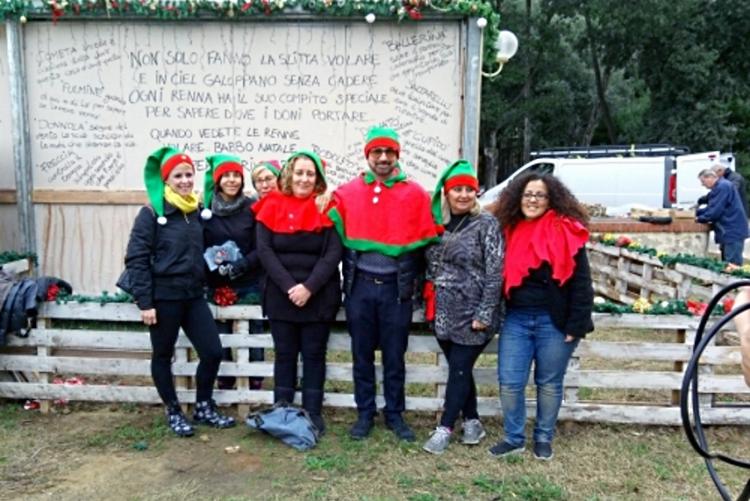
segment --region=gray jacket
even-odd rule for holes
[[[490,213],[483,212],[476,216],[470,216],[452,233],[446,231],[438,244],[427,249],[427,279],[434,283],[436,296],[434,330],[438,339],[445,339],[463,345],[482,345],[499,331],[503,316],[502,289],[503,241],[498,221]],[[489,327],[483,331],[471,330],[472,320],[478,320]]]

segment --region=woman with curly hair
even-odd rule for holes
[[[585,248],[589,233],[587,229],[588,215],[564,184],[550,174],[529,173],[513,180],[501,193],[493,211],[503,229],[506,243],[505,264],[503,271],[503,293],[506,304],[506,315],[499,342],[498,371],[505,437],[489,450],[495,458],[523,452],[525,445],[525,389],[533,361],[537,400],[533,451],[536,459],[549,460],[553,457],[552,446],[557,418],[562,401],[563,379],[570,359],[580,339],[595,328],[592,321],[593,291],[590,270]]]

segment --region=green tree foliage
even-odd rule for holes
[[[750,51],[750,2],[744,0],[540,0],[498,0],[502,28],[514,31],[519,37],[519,52],[497,78],[484,80],[481,124],[483,147],[496,146],[497,150],[516,149],[514,166],[500,166],[499,178],[522,162],[524,138],[532,149],[553,146],[569,146],[609,143],[666,143],[686,145],[694,151],[715,150],[739,152],[740,170],[747,175],[743,154],[750,148],[750,63],[746,56]],[[491,62],[485,62],[485,70],[494,69]],[[495,155],[502,164],[502,155]]]

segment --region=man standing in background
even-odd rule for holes
[[[740,199],[746,215],[750,214],[748,207],[748,202],[746,190],[746,181],[742,175],[735,171],[734,171],[726,165],[720,163],[714,165],[712,168],[718,177],[722,177],[734,185],[740,195]]]
[[[719,245],[722,261],[741,266],[743,262],[743,255],[744,241],[748,236],[748,223],[746,214],[741,202],[739,193],[732,183],[721,177],[712,169],[703,169],[698,176],[703,186],[710,190],[707,199],[707,204],[696,209],[696,222],[711,224],[715,235],[715,242]]]

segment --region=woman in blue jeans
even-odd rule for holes
[[[500,397],[504,418],[504,438],[489,450],[496,457],[523,452],[525,448],[525,390],[533,361],[537,398],[533,451],[536,459],[549,460],[553,457],[552,442],[563,393],[563,380],[569,360],[580,339],[594,329],[592,319],[593,289],[585,247],[589,234],[586,226],[588,219],[587,213],[563,184],[551,174],[530,173],[516,178],[500,195],[494,211],[504,231],[506,245],[503,292],[506,302],[506,316],[499,342],[499,369]]]

